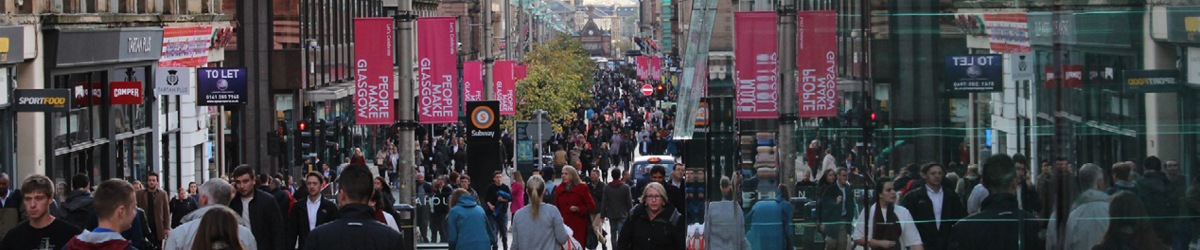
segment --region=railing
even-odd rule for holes
[[[222,12],[223,0],[0,0],[0,13],[15,14],[90,14],[107,13],[130,14],[169,14],[178,15],[201,14],[218,14]],[[161,1],[162,5],[157,4]]]

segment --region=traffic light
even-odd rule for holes
[[[315,152],[315,139],[315,135],[312,131],[314,128],[310,126],[308,120],[299,122],[296,136],[297,140],[296,147],[297,155],[301,157],[301,159],[308,158],[309,153]]]
[[[877,113],[872,109],[868,109],[865,113],[864,121],[863,119],[864,137],[864,141],[870,144],[873,138],[873,134],[877,125]]]
[[[339,145],[338,142],[339,140],[340,122],[336,123],[332,121],[323,121],[323,127],[322,134],[323,146],[327,149],[332,149],[337,150]]]
[[[280,132],[283,128],[281,128],[274,130],[270,130],[267,132],[268,146],[268,156],[279,156],[281,153],[281,148],[283,143],[282,140],[282,136]]]

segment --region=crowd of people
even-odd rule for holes
[[[1078,167],[1063,158],[1034,161],[1020,154],[991,156],[981,166],[931,163],[907,165],[894,174],[858,165],[853,156],[839,162],[817,142],[812,142],[805,157],[808,164],[795,186],[799,193],[782,184],[774,189],[776,198],[761,197],[756,201],[738,199],[737,191],[752,190],[736,176],[719,180],[723,196],[708,202],[704,234],[709,249],[775,249],[806,244],[792,240],[793,210],[794,204],[787,202],[793,194],[805,195],[813,212],[805,223],[815,223],[825,249],[852,249],[859,246],[878,249],[1195,249],[1200,239],[1200,177],[1188,177],[1182,173],[1179,161],[1171,159],[1164,161],[1154,156],[1135,161],[1116,162],[1109,167],[1088,163]],[[754,202],[743,216],[740,202]],[[1032,178],[1030,166],[1038,166],[1041,174]],[[745,228],[743,233],[731,228]],[[741,217],[746,224],[736,223]]]

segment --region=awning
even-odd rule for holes
[[[336,84],[305,92],[305,100],[311,102],[322,102],[330,100],[336,100],[350,96],[352,96],[355,87],[353,82],[345,82]]]

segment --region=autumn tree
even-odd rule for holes
[[[535,111],[540,109],[548,112],[542,117],[551,122],[555,133],[563,133],[563,126],[572,122],[577,118],[572,111],[579,107],[592,104],[593,100],[590,91],[594,83],[595,64],[588,56],[587,52],[578,40],[567,35],[561,35],[547,42],[535,45],[534,49],[526,55],[523,62],[528,68],[527,77],[516,85],[516,117],[505,121],[504,128],[512,128],[514,120],[529,120],[536,119]]]

